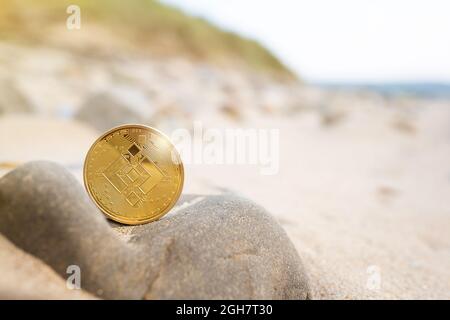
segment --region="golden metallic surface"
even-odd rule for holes
[[[84,165],[84,183],[89,194],[99,208],[110,218],[123,224],[141,224],[159,219],[173,207],[181,193],[184,180],[184,169],[178,152],[168,138],[156,129],[141,125],[124,125],[112,129],[101,136],[88,151]]]

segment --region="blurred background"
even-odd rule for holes
[[[58,1],[0,0],[0,176],[29,160],[51,160],[63,164],[82,181],[82,166],[88,148],[102,132],[121,123],[146,123],[169,134],[180,127],[192,130],[194,121],[201,121],[204,128],[263,128],[280,130],[279,171],[276,175],[261,175],[258,166],[186,164],[185,193],[211,194],[231,190],[254,200],[273,214],[286,230],[305,262],[315,298],[363,299],[368,298],[450,298],[450,36],[449,3],[443,0],[387,1],[309,1],[139,0]]]

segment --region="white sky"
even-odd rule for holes
[[[303,78],[310,81],[363,81],[367,82],[398,81],[450,81],[450,0],[276,0],[163,0],[163,2],[175,5],[192,14],[203,17],[226,29],[234,31],[257,40],[270,49]]]

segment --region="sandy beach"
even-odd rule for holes
[[[450,142],[448,132],[449,106],[438,102],[420,102],[412,109],[381,106],[348,108],[344,119],[332,126],[323,125],[321,113],[307,110],[289,118],[282,116],[271,117],[263,116],[244,125],[249,128],[278,128],[280,132],[280,159],[279,174],[262,176],[257,165],[205,165],[187,164],[184,193],[209,194],[219,193],[226,189],[237,192],[259,203],[275,216],[288,233],[305,263],[311,282],[314,299],[363,299],[367,298],[408,299],[449,298],[450,238],[448,231],[450,224],[449,200],[450,196]],[[67,167],[82,181],[82,165],[86,151],[97,135],[95,131],[78,122],[21,115],[1,117],[1,161],[13,163],[41,159],[56,161]],[[400,120],[408,124],[408,130],[400,128],[395,123]],[[370,284],[373,279],[379,279],[379,284],[372,288]],[[212,127],[221,128],[219,122]]]
[[[119,293],[114,292],[114,283],[93,267],[91,275],[92,288],[107,283],[109,297],[128,298],[183,297],[187,293],[215,293],[214,297],[346,299],[450,299],[450,99],[403,94],[387,95],[367,90],[342,90],[309,84],[299,79],[280,61],[255,41],[229,33],[156,2],[146,2],[146,12],[137,1],[127,10],[116,1],[103,16],[102,6],[85,6],[95,18],[73,33],[54,15],[42,13],[60,9],[44,7],[19,20],[23,11],[12,5],[4,14],[0,12],[1,31],[14,36],[0,40],[0,179],[9,189],[0,191],[0,218],[15,222],[12,212],[19,206],[20,219],[35,210],[39,214],[46,210],[53,214],[50,223],[42,217],[42,247],[27,244],[44,256],[38,257],[19,244],[27,240],[18,222],[11,234],[4,223],[4,232],[17,247],[2,238],[5,279],[13,280],[0,282],[0,296],[52,298],[65,292],[63,262],[47,250],[47,236],[71,249],[69,258],[93,259],[107,266],[116,249],[123,253],[121,262],[114,266],[120,275],[113,279],[123,285]],[[171,137],[180,129],[194,137],[198,126],[202,128],[200,162],[181,152],[185,171],[183,198],[153,231],[158,230],[163,245],[141,262],[137,246],[130,240],[135,236],[151,247],[153,238],[131,233],[153,227],[134,228],[117,225],[91,214],[95,209],[82,188],[84,160],[90,146],[105,130],[126,123],[138,123],[155,127]],[[60,172],[67,178],[61,185],[77,196],[54,203],[45,199],[49,192],[38,199],[28,193],[28,171],[20,171],[12,178],[5,175],[33,160],[48,160],[63,166]],[[256,145],[257,159],[252,162],[244,154],[255,146],[251,142],[238,151],[236,145],[224,146],[207,131],[223,135],[227,132],[275,132],[268,149]],[[96,255],[97,233],[91,238],[83,234],[70,200],[88,212],[79,213],[92,231],[96,227],[110,239],[101,254]],[[234,288],[201,292],[196,286],[211,279],[227,284],[227,279],[216,276],[209,268],[208,259],[238,284]],[[215,146],[224,155],[244,156],[244,163],[206,163],[205,149]],[[201,238],[206,249],[199,252],[203,259],[191,258],[193,250],[183,249],[184,242],[173,250],[175,239],[179,234],[193,242]],[[231,251],[225,258],[216,256],[216,251],[203,236],[199,217],[206,217],[208,237]],[[140,270],[139,277],[129,277],[138,289],[127,287],[127,278],[120,278],[130,255]],[[14,291],[14,281],[23,283],[33,265],[44,271],[36,279]],[[188,216],[171,218],[180,210],[199,220],[198,238],[191,234]],[[30,208],[12,197],[21,192],[45,209]],[[47,180],[59,186],[51,165],[43,164],[26,170],[49,170]],[[199,261],[199,273],[185,271],[182,256],[186,264]],[[87,240],[83,251],[71,243],[77,236]],[[160,278],[174,260],[179,272]],[[190,291],[181,291],[181,282],[171,283],[170,279],[186,279]],[[246,248],[260,243],[270,248],[263,253]],[[39,285],[48,279],[53,284],[39,292]],[[83,292],[66,298],[92,298]],[[227,230],[217,229],[218,221],[226,221]],[[64,238],[64,228],[70,231],[68,242],[57,241]],[[229,245],[224,239],[228,234],[237,238]],[[199,208],[201,215],[197,216],[185,208]],[[123,30],[114,23],[118,17],[124,21]],[[246,281],[251,284],[240,291],[236,289]],[[272,237],[250,233],[263,230]],[[67,217],[56,211],[61,208],[67,209]],[[238,194],[242,198],[226,198],[228,194]],[[185,233],[169,224],[177,222]],[[102,290],[89,293],[101,298]],[[246,212],[257,213],[246,221]],[[45,29],[35,28],[35,24],[45,25]],[[262,267],[253,261],[266,261]],[[18,264],[21,273],[13,273]],[[298,281],[291,287],[290,278]],[[180,141],[173,142],[182,150]],[[269,174],[263,172],[272,165]]]

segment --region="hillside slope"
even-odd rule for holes
[[[77,4],[81,9],[82,28],[77,33],[87,33],[94,39],[97,33],[91,32],[89,28],[99,27],[121,41],[121,48],[132,48],[141,52],[167,56],[185,56],[191,59],[221,64],[240,64],[251,69],[286,79],[294,79],[295,75],[286,67],[271,53],[255,41],[243,38],[233,33],[221,30],[203,19],[191,17],[176,9],[153,0],[130,0],[126,1],[112,0],[81,0],[75,1],[61,0],[57,1],[47,0],[34,1],[30,0],[0,0],[0,38],[26,41],[35,43],[47,40],[56,29],[67,38],[66,20],[68,16],[66,12],[67,7],[72,4]],[[113,41],[103,41],[104,46],[112,45]],[[103,34],[96,37],[103,38]]]

